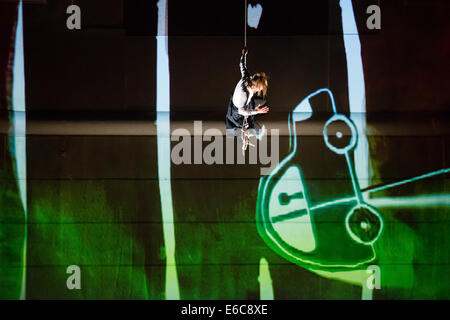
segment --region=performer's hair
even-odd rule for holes
[[[268,87],[268,80],[267,76],[264,72],[260,72],[252,75],[251,80],[253,82],[259,87],[262,88],[262,89],[258,91],[264,97],[266,96]]]

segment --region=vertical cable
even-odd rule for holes
[[[244,20],[244,47],[247,47],[247,9],[248,11],[247,6],[247,0],[245,0],[244,17],[245,17]]]

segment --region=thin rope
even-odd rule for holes
[[[244,47],[247,47],[247,0],[245,0],[244,17],[245,15],[244,26]]]
[[[249,142],[249,138],[250,136],[248,132],[248,116],[244,116],[243,125],[241,129],[241,137],[243,145],[242,146],[243,155],[245,156],[245,151],[250,143]],[[245,4],[244,9],[244,48],[248,47],[247,46],[247,10],[248,6],[247,4],[247,0],[245,0],[244,3]]]

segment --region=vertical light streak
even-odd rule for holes
[[[260,286],[260,299],[263,300],[272,300],[274,299],[274,295],[271,276],[270,274],[269,265],[268,261],[264,258],[261,258],[260,261],[259,275],[258,279]]]
[[[361,188],[366,188],[369,184],[369,148],[366,133],[366,115],[365,92],[365,87],[362,58],[361,55],[361,46],[357,27],[351,0],[340,0],[340,5],[342,9],[342,17],[343,37],[346,55],[348,80],[348,90],[349,96],[350,116],[356,126],[358,134],[357,146],[354,153],[355,170]]]
[[[354,157],[356,177],[358,179],[360,188],[366,188],[369,184],[369,150],[367,138],[365,133],[366,128],[365,86],[361,50],[361,46],[351,0],[340,0],[340,5],[342,9],[342,18],[343,36],[346,55],[348,80],[348,90],[349,96],[350,116],[356,126],[358,137],[357,145],[354,152]],[[367,291],[363,284],[362,295],[362,299],[367,300],[372,300],[372,291]],[[361,201],[359,191],[356,195],[359,203]]]
[[[27,184],[26,167],[27,163],[26,156],[26,124],[25,101],[25,84],[24,61],[23,26],[23,8],[22,1],[20,1],[18,7],[18,16],[15,39],[14,60],[13,68],[12,105],[12,130],[9,137],[12,155],[14,159],[13,164],[16,178],[18,185],[21,201],[24,212],[24,237],[22,253],[22,274],[20,298],[23,301],[26,297],[26,263],[27,241]]]
[[[159,0],[157,4],[158,8],[158,20],[156,42],[157,40],[157,83],[156,112],[158,163],[158,175],[161,205],[163,232],[166,256],[166,272],[165,295],[166,299],[175,300],[180,298],[175,256],[175,238],[174,225],[173,204],[171,186],[170,129],[170,79],[168,49],[168,13],[167,0]]]

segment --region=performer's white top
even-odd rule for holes
[[[255,111],[247,110],[247,107],[250,101],[254,94],[252,90],[245,85],[248,84],[250,76],[251,76],[246,67],[246,54],[241,56],[240,63],[241,79],[237,84],[234,91],[232,99],[233,104],[235,105],[238,110],[239,114],[245,116],[254,115],[258,113]]]

